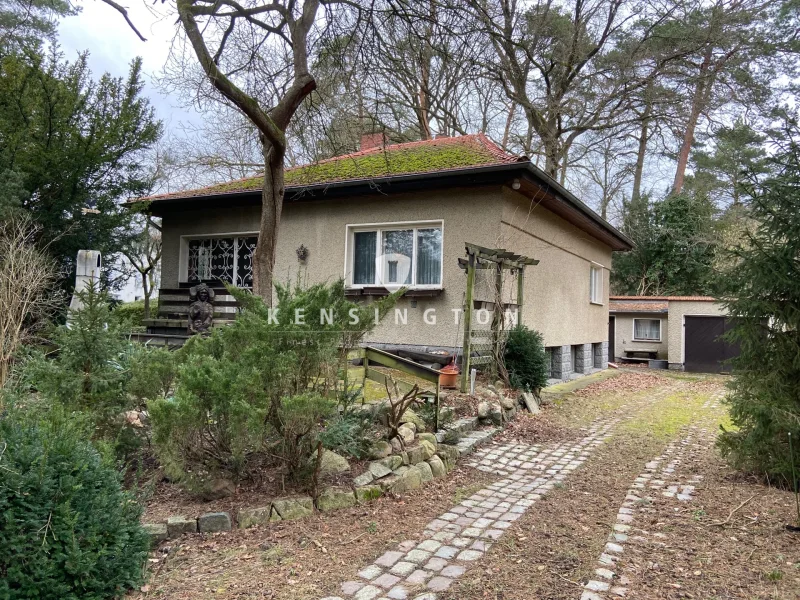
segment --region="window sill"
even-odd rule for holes
[[[349,298],[364,297],[381,297],[388,296],[391,292],[384,287],[377,286],[373,287],[345,288],[345,296]],[[437,297],[443,293],[444,288],[419,288],[421,289],[408,288],[402,297],[416,298],[414,297]]]
[[[662,339],[632,339],[631,342],[646,343],[661,343]]]
[[[590,301],[590,304],[598,306],[604,306],[604,303],[602,302]]]

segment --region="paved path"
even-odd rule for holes
[[[443,592],[476,561],[480,560],[496,540],[540,498],[579,468],[611,434],[620,422],[629,419],[683,385],[679,384],[633,400],[605,418],[600,418],[583,431],[583,437],[576,441],[539,445],[493,443],[477,451],[465,464],[506,478],[481,490],[429,523],[418,540],[405,541],[360,571],[358,580],[342,583],[340,594],[322,600],[436,600],[438,592]],[[692,433],[678,443],[674,441],[664,453],[646,465],[644,473],[635,481],[619,512],[617,525],[597,568],[609,571],[589,583],[581,598],[585,600],[604,599],[599,593],[611,591],[614,574],[609,568],[614,565],[633,520],[633,507],[641,498],[637,490],[655,486],[684,500],[691,496],[691,484],[668,484],[669,476],[675,469],[685,449],[693,443]],[[617,596],[624,596],[623,583],[613,586]],[[661,464],[669,459],[656,478],[652,479]]]

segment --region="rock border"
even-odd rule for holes
[[[493,386],[488,387],[500,400],[496,403],[481,402],[477,417],[459,419],[438,433],[417,433],[418,445],[369,463],[367,471],[353,479],[353,487],[334,486],[323,489],[315,503],[310,495],[299,495],[275,498],[264,506],[238,509],[235,522],[237,528],[243,529],[275,522],[296,520],[311,516],[316,512],[330,512],[374,500],[387,493],[400,493],[420,488],[432,480],[444,477],[456,467],[458,459],[470,453],[478,446],[492,439],[505,423],[515,418],[520,406],[517,401],[505,397]],[[192,519],[182,515],[169,516],[162,522],[142,523],[143,527],[150,535],[153,546],[189,533],[214,533],[231,531],[235,524],[229,512],[209,512]],[[461,436],[456,445],[443,444],[447,430],[456,430]],[[484,429],[477,429],[481,426],[489,426]]]

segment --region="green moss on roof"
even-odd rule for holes
[[[464,136],[394,145],[355,153],[289,169],[285,172],[285,184],[290,187],[298,187],[342,181],[372,179],[401,175],[429,173],[516,161],[517,157],[504,152],[482,134]],[[232,192],[256,191],[262,189],[264,176],[256,176],[211,186],[201,189],[164,195],[153,199],[214,195]]]
[[[439,146],[420,145],[404,148],[392,149],[361,155],[357,154],[293,169],[286,171],[286,184],[294,186],[355,179],[366,179],[397,175],[430,172],[469,167],[498,162],[497,158],[478,145],[456,144],[448,144]]]

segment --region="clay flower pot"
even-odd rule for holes
[[[439,371],[439,383],[441,388],[456,388],[458,384],[459,368],[454,363],[450,363]]]

